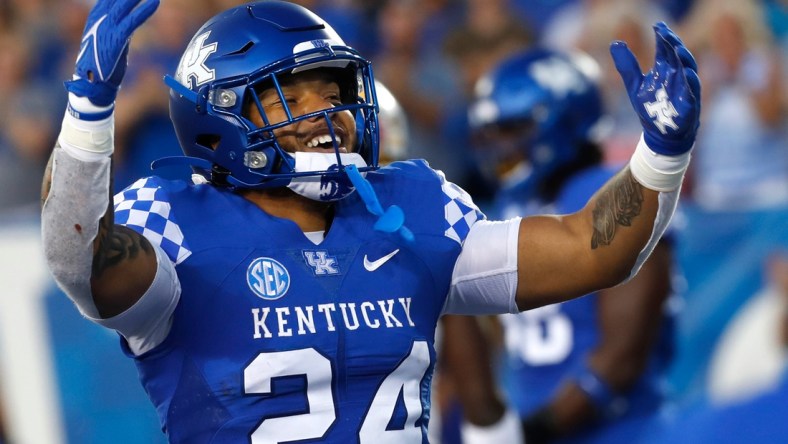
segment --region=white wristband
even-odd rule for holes
[[[630,169],[634,178],[641,184],[646,187],[655,191],[666,192],[678,189],[682,183],[684,175],[690,162],[691,150],[683,154],[676,156],[669,156],[656,153],[649,148],[641,135],[640,139],[630,161]]]
[[[524,442],[523,430],[521,421],[518,415],[511,409],[507,409],[502,418],[497,422],[489,426],[478,426],[465,421],[461,424],[461,430],[463,443],[468,444],[493,444],[510,443],[514,444]]]
[[[114,108],[114,104],[107,106],[99,106],[95,105],[86,97],[81,97],[69,91],[68,96],[68,103],[70,108],[77,114],[103,114],[113,110]],[[75,78],[79,78],[76,75]]]
[[[78,119],[70,113],[66,112],[63,119],[61,130],[58,139],[60,146],[73,157],[83,161],[96,161],[110,156],[114,150],[114,113],[105,119],[93,121]]]

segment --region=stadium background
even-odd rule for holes
[[[56,136],[65,103],[62,81],[68,76],[90,0],[6,0],[0,4],[0,308],[0,413],[3,441],[22,444],[51,443],[164,443],[155,412],[138,383],[133,363],[121,354],[116,335],[84,320],[49,278],[41,255],[38,191],[44,163]],[[601,62],[610,91],[620,88],[618,76],[604,64],[605,53],[593,42],[609,42],[608,35],[598,31],[590,41],[571,31],[582,25],[594,33],[594,20],[623,20],[622,11],[636,11],[636,24],[663,18],[692,39],[703,19],[692,13],[711,1],[650,1],[634,2],[563,0],[431,0],[325,1],[302,1],[330,21],[349,43],[371,56],[381,78],[397,95],[411,120],[413,139],[412,155],[425,158],[471,192],[482,205],[490,193],[475,176],[463,123],[463,105],[480,68],[494,63],[493,52],[499,56],[524,45],[540,42],[566,47],[581,46]],[[765,272],[767,260],[788,250],[788,199],[750,205],[735,203],[707,206],[689,182],[676,221],[680,226],[677,259],[681,275],[675,361],[665,381],[671,401],[666,415],[693,408],[710,397],[741,396],[769,386],[781,372],[784,353],[767,331],[726,339],[724,347],[749,350],[748,362],[730,365],[743,355],[719,349],[727,329],[749,303],[771,295],[771,284]],[[116,190],[145,173],[151,160],[178,151],[166,118],[166,91],[160,76],[173,67],[187,39],[210,13],[240,1],[200,0],[163,0],[155,23],[146,24],[132,47],[129,76],[118,102],[118,168]],[[785,1],[755,1],[761,24],[770,34],[768,45],[785,74],[788,45]],[[618,130],[607,143],[609,162],[626,160],[634,143],[629,106],[610,92]],[[780,114],[776,120],[783,157],[759,159],[766,164],[788,158],[784,88]],[[788,182],[775,181],[775,188],[759,191],[759,195],[778,196],[788,193]],[[748,322],[763,324],[768,313],[759,313]],[[496,19],[503,32],[489,32]],[[164,171],[164,175],[182,175],[183,171]],[[693,171],[691,180],[707,172]],[[434,119],[436,106],[441,110],[440,119]]]

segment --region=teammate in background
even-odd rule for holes
[[[408,146],[410,132],[407,117],[400,103],[387,87],[377,79],[375,83],[376,95],[379,109],[378,113],[379,127],[379,162],[381,166],[389,164],[396,161],[402,161],[407,160]]]
[[[504,333],[505,356],[502,371],[506,394],[523,419],[526,443],[565,442],[631,443],[661,404],[659,377],[670,356],[664,329],[665,303],[671,291],[671,255],[669,243],[663,238],[636,277],[625,284],[596,292],[578,299],[499,317]],[[599,69],[594,60],[584,54],[534,48],[506,58],[478,82],[476,100],[468,112],[481,163],[496,176],[501,186],[494,204],[499,217],[507,218],[514,214],[570,213],[580,210],[593,193],[620,169],[604,166],[601,140],[606,122],[597,81]]]
[[[429,442],[435,444],[455,442],[475,444],[474,436],[461,436],[456,422],[464,419],[470,426],[467,430],[491,425],[501,420],[506,411],[505,401],[499,392],[490,364],[491,360],[482,330],[474,317],[458,315],[443,315],[440,320],[435,336],[434,345],[437,355],[432,388]],[[379,157],[381,166],[397,161],[407,161],[409,134],[407,116],[396,98],[382,82],[376,79],[375,84],[379,110],[378,114],[380,137]],[[454,397],[462,407],[461,418],[455,416]],[[444,348],[442,340],[445,336],[449,338]],[[520,428],[514,428],[516,434]]]
[[[631,163],[605,185],[580,212],[561,216],[538,216],[489,222],[466,194],[422,161],[400,162],[378,169],[377,108],[371,66],[321,19],[302,7],[282,1],[251,2],[216,15],[195,33],[173,78],[169,76],[171,117],[186,157],[163,159],[158,166],[187,161],[196,171],[191,183],[144,177],[110,200],[113,104],[125,70],[129,36],[157,9],[157,0],[99,0],[90,14],[74,78],[66,83],[69,105],[43,186],[42,236],[50,272],[87,318],[119,332],[123,350],[136,362],[141,378],[170,442],[425,442],[428,430],[435,329],[441,315],[515,312],[558,302],[616,284],[635,274],[657,243],[672,216],[698,124],[700,86],[691,54],[664,24],[654,26],[659,45],[653,69],[644,74],[622,41],[610,47],[635,108],[643,118],[644,138]]]

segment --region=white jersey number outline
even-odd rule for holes
[[[248,394],[271,394],[271,382],[278,377],[304,375],[306,379],[306,393],[310,413],[264,419],[251,435],[251,444],[271,444],[324,437],[336,419],[336,413],[332,388],[333,373],[330,360],[313,348],[261,353],[244,369],[244,391]],[[422,430],[414,425],[423,412],[420,384],[429,366],[430,361],[429,350],[426,341],[415,341],[407,357],[383,380],[376,393],[359,432],[360,443],[390,444],[420,441]],[[402,392],[408,415],[403,430],[385,430],[393,414],[400,391]]]
[[[554,304],[526,311],[515,315],[506,315],[501,317],[505,329],[506,347],[509,353],[518,356],[528,365],[536,366],[557,364],[565,360],[572,350],[573,346],[573,326],[570,318],[560,310],[560,304]]]

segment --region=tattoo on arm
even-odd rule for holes
[[[613,182],[602,190],[597,199],[593,212],[593,224],[594,230],[591,241],[591,248],[595,249],[601,245],[610,245],[615,237],[618,226],[631,226],[634,218],[640,214],[644,198],[642,187],[634,178],[627,168],[616,176]]]
[[[131,229],[124,226],[114,225],[114,203],[110,192],[107,210],[99,222],[99,229],[96,240],[92,271],[93,278],[100,278],[104,272],[127,260],[136,258],[141,254],[151,254],[153,250],[150,244],[138,233]],[[110,174],[110,190],[114,181],[114,168]]]
[[[123,226],[113,226],[111,217],[103,218],[99,229],[97,250],[94,256],[92,273],[94,278],[99,278],[104,271],[116,266],[126,260],[135,258],[142,254],[152,254],[152,249],[149,243],[145,241],[143,237],[133,230]],[[109,224],[104,222],[109,219]]]

